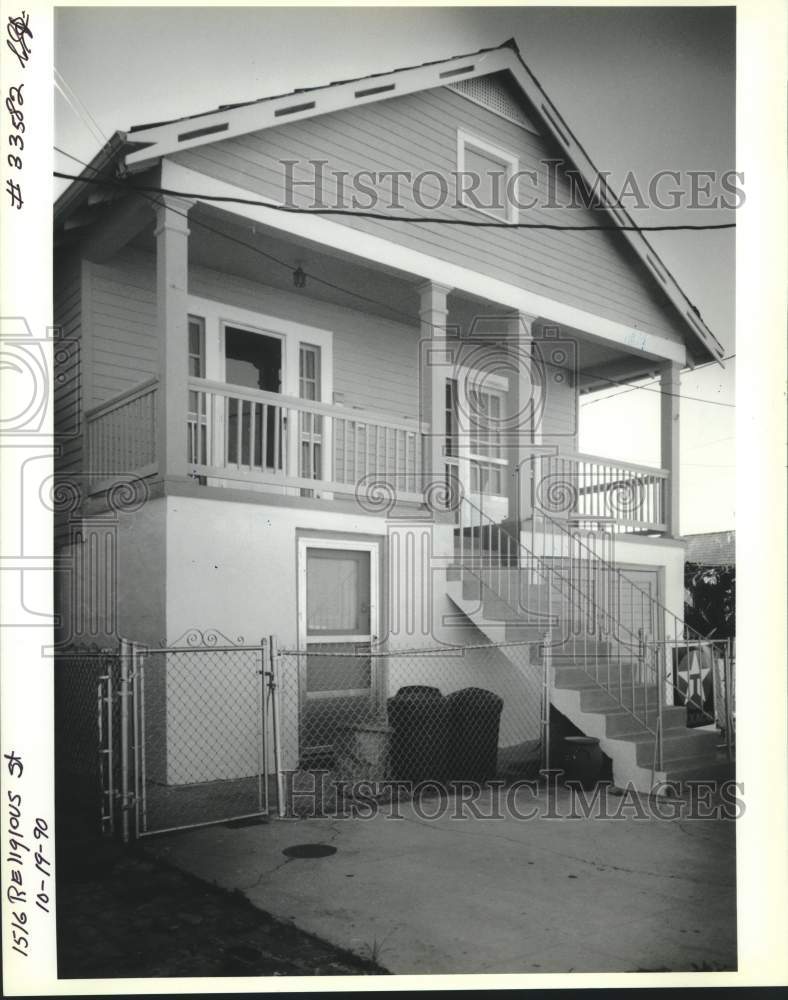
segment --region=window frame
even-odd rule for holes
[[[457,166],[458,174],[465,173],[466,148],[470,147],[478,153],[499,161],[504,168],[505,179],[504,183],[507,188],[511,180],[519,171],[519,158],[514,154],[462,129],[457,129]],[[508,225],[515,224],[519,218],[518,206],[508,199],[504,198],[505,220],[496,211],[477,206],[469,200],[462,184],[460,184],[457,193],[459,204],[474,211]]]

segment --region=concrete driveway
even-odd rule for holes
[[[160,857],[208,881],[243,893],[254,905],[329,942],[377,962],[394,974],[682,971],[715,971],[736,969],[735,824],[731,819],[658,819],[641,799],[642,812],[610,801],[609,813],[620,807],[623,819],[572,818],[568,791],[560,788],[550,804],[543,788],[535,795],[527,791],[511,800],[521,814],[539,810],[538,818],[518,819],[505,807],[503,819],[476,818],[451,799],[434,820],[426,815],[440,811],[440,802],[397,803],[398,818],[390,818],[386,806],[374,818],[272,820],[262,824],[232,828],[225,825],[153,838],[145,845]],[[289,858],[282,851],[300,844],[325,844],[337,850],[322,858]],[[493,810],[488,797],[475,807],[486,816]]]

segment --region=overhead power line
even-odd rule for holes
[[[645,389],[659,381],[659,376],[650,378],[645,385],[629,385],[621,391],[605,396],[589,400],[583,405],[586,407],[600,402],[604,402],[638,389]],[[696,366],[691,371],[692,375],[693,373],[710,366],[717,364],[717,361],[709,361]],[[735,359],[736,353],[720,358],[720,362],[729,361]],[[703,400],[706,402],[734,407],[735,405],[712,400]],[[700,397],[691,397],[682,395],[681,398],[690,399],[700,399]]]
[[[55,171],[54,176],[63,179],[76,180],[86,183],[103,184],[122,187],[129,191],[161,194],[204,202],[241,204],[253,207],[260,207],[289,214],[320,216],[337,216],[397,223],[451,226],[463,226],[473,228],[491,228],[557,231],[609,231],[632,232],[663,232],[688,230],[703,231],[735,228],[737,223],[653,225],[646,226],[611,224],[571,225],[547,223],[517,223],[446,218],[424,215],[397,216],[380,212],[339,208],[305,208],[271,203],[267,201],[231,196],[215,196],[148,185],[129,184],[116,178],[86,178],[76,175]]]
[[[226,240],[242,247],[293,273],[299,265],[295,262],[288,262],[246,241],[225,232],[170,205],[171,210],[189,221],[190,226],[197,226]],[[305,272],[305,277],[323,286],[385,309],[392,314],[413,323],[423,322],[418,315],[408,313],[378,299],[373,298],[323,278],[310,272]],[[630,383],[600,375],[595,377],[612,385],[622,386],[629,390],[636,389],[712,405],[735,408],[734,404],[671,392],[646,386],[634,386]],[[128,191],[138,193],[154,205],[164,205],[161,196],[169,194],[186,198],[193,197],[201,197],[154,187],[130,187],[120,182],[114,182]],[[55,171],[54,175],[59,178],[77,180],[87,183],[92,183],[96,179],[71,175]],[[54,145],[56,151],[88,169],[93,169],[81,159]],[[546,362],[548,367],[561,367],[551,365]]]

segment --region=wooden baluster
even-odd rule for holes
[[[250,423],[249,446],[250,464],[250,468],[256,467],[256,445],[257,441],[256,436],[256,427],[257,407],[260,406],[261,408],[266,404],[251,403]],[[263,442],[261,439],[261,460],[260,467],[262,470],[262,452]]]
[[[269,425],[268,416],[269,418],[268,406],[264,404],[261,410],[261,471],[267,471],[269,430]]]

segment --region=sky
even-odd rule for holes
[[[642,189],[657,170],[735,170],[735,8],[660,7],[441,7],[55,8],[55,145],[80,159],[90,160],[107,136],[132,125],[186,115],[233,103],[469,52],[514,38],[527,62],[599,169],[611,171],[614,189],[632,172]],[[682,375],[682,390],[682,403],[681,531],[687,533],[734,528],[734,361]],[[728,354],[734,354],[735,230],[652,234],[648,237]],[[659,395],[654,391],[615,389],[583,399],[580,421],[580,451],[653,465],[659,464]],[[632,213],[643,224],[734,222],[734,213],[707,209],[666,212],[654,207]],[[54,168],[73,173],[79,165],[56,153]]]

